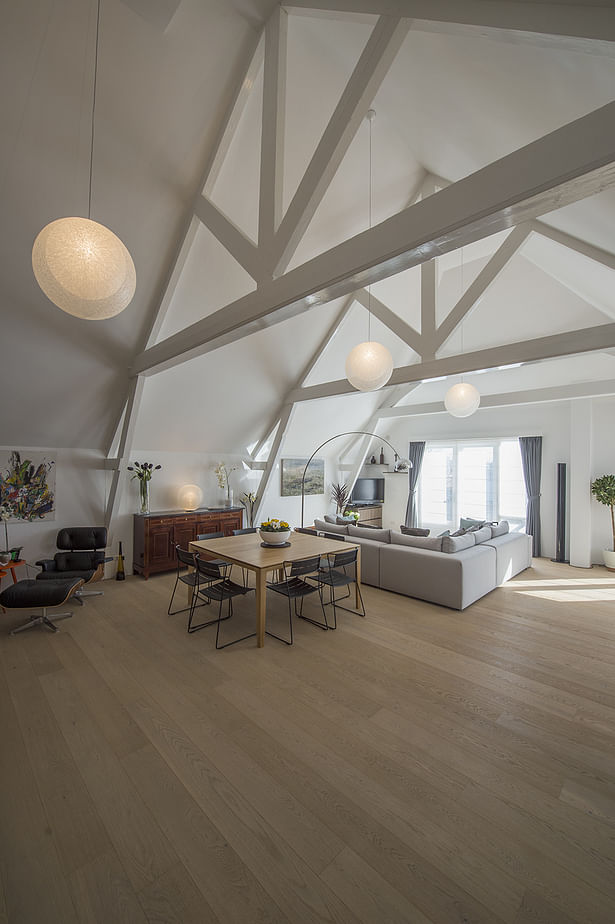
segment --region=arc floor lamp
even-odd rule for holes
[[[412,462],[401,455],[389,441],[380,435],[366,431],[347,431],[342,433],[334,435],[323,442],[316,448],[309,458],[304,468],[301,483],[301,526],[303,529],[304,523],[305,480],[308,468],[312,460],[318,451],[330,442],[336,439],[351,435],[360,435],[373,437],[389,446],[399,461],[403,461],[409,470],[412,466]]]

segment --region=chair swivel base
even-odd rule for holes
[[[43,625],[55,632],[59,631],[53,623],[73,616],[72,612],[58,614],[48,615],[46,606],[40,615],[33,614],[28,621],[10,632],[9,635],[12,636],[29,629],[37,625]]]

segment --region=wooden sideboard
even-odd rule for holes
[[[359,515],[359,522],[368,524],[371,526],[382,527],[382,505],[356,506],[352,508],[352,504],[348,506],[357,511]]]
[[[175,546],[179,544],[181,548],[188,549],[188,543],[196,539],[197,535],[213,532],[222,532],[226,536],[231,535],[233,530],[242,528],[243,507],[201,509],[193,512],[173,511],[134,515],[133,558],[133,574],[141,574],[147,579],[150,574],[171,570],[176,568]]]

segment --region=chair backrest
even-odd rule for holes
[[[216,532],[212,532],[203,534],[198,534],[196,538],[198,542],[198,540],[206,540],[220,538],[224,538],[224,534],[221,530]]]
[[[195,553],[194,560],[198,573],[212,580],[220,579],[225,577],[227,566],[203,559],[201,559],[198,553]]]
[[[178,565],[190,566],[194,566],[195,562],[193,553],[182,549],[177,544],[175,548]]]
[[[311,558],[292,562],[290,568],[286,573],[289,578],[318,571],[320,563],[320,556],[316,556]]]
[[[249,528],[235,529],[232,531],[234,536],[252,534],[257,532],[257,528],[251,527]]]
[[[356,562],[357,556],[357,549],[355,548],[348,551],[331,554],[329,556],[330,567],[332,568],[345,566]]]
[[[81,551],[88,550],[105,549],[107,544],[107,528],[103,526],[101,527],[73,527],[63,528],[58,532],[56,542],[57,548],[63,551]]]

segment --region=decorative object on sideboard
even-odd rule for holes
[[[233,491],[230,485],[230,475],[237,470],[238,466],[229,466],[224,462],[220,462],[215,468],[214,470],[217,477],[219,488],[225,491],[226,495],[225,500],[225,505],[229,507],[233,505]]]
[[[178,498],[181,509],[188,511],[192,511],[199,508],[203,499],[203,493],[200,487],[195,484],[186,484],[181,487],[179,493]]]
[[[8,521],[12,515],[12,509],[7,505],[0,505],[0,518],[3,522],[4,526],[4,549],[0,553],[0,565],[7,564],[11,559],[11,553],[9,549],[8,536]]]
[[[301,527],[304,527],[304,520],[305,484],[306,474],[309,466],[317,452],[330,442],[341,437],[352,435],[367,436],[378,439],[385,443],[395,453],[397,452],[394,446],[383,437],[368,431],[345,431],[329,438],[321,443],[314,451],[305,464],[301,481]],[[406,460],[409,467],[413,464]]]
[[[133,298],[136,286],[135,267],[129,252],[121,240],[109,229],[91,218],[95,115],[99,44],[100,0],[97,4],[92,94],[87,218],[79,217],[66,217],[52,221],[41,230],[35,240],[32,252],[32,264],[36,281],[50,301],[68,314],[87,320],[97,320],[113,317],[126,308]]]
[[[134,472],[130,480],[139,479],[139,508],[138,512],[142,514],[149,514],[150,510],[150,504],[149,485],[153,471],[161,469],[161,464],[155,466],[151,463],[147,462],[143,463],[135,462],[132,466],[128,466],[126,470]]]
[[[603,554],[605,565],[609,571],[615,571],[615,475],[611,474],[598,477],[591,483],[591,492],[598,502],[610,508],[612,536],[612,545],[611,549],[604,549]]]
[[[122,550],[122,541],[119,541],[119,549],[117,562],[116,579],[117,581],[121,581],[125,580],[125,573],[124,558]]]
[[[368,284],[368,311],[367,341],[360,343],[351,350],[347,357],[345,365],[346,376],[349,383],[360,391],[372,391],[381,388],[388,382],[393,370],[393,359],[389,350],[381,344],[371,340],[371,284]],[[376,110],[370,109],[367,114],[369,125],[369,179],[368,220],[369,230],[372,226],[372,129]]]
[[[258,497],[257,493],[251,491],[249,492],[244,492],[239,500],[246,510],[247,525],[251,528],[254,526],[254,514],[258,501]]]

